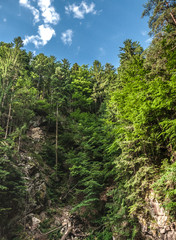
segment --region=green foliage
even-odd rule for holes
[[[152,29],[153,33],[158,33],[158,32],[163,30],[164,26],[170,25],[176,27],[175,12],[176,8],[175,7],[176,2],[175,0],[169,1],[163,0],[157,1],[159,0],[148,0],[147,3],[144,4],[144,10],[142,16],[150,16],[149,23],[149,27]]]
[[[101,136],[101,127],[100,123],[95,115],[88,113],[82,113],[78,110],[73,113],[72,117],[75,121],[73,124],[75,145],[78,147],[73,151],[69,152],[67,158],[67,163],[69,164],[72,177],[73,176],[77,179],[78,183],[76,189],[77,195],[84,199],[76,206],[74,210],[79,208],[86,207],[88,213],[90,214],[90,211],[94,211],[96,206],[98,207],[100,201],[99,196],[103,188],[105,176],[107,171],[103,166],[105,159],[102,158],[103,148],[102,144],[103,136]]]
[[[44,97],[48,98],[50,94],[50,87],[52,75],[54,74],[55,68],[55,57],[52,56],[48,57],[41,53],[32,59],[31,65],[33,72],[32,77],[33,77],[32,81],[35,88],[36,87],[38,89],[39,93],[42,97]]]
[[[107,230],[109,229],[106,229],[102,231],[89,236],[89,237],[86,238],[86,240],[103,240],[101,239],[106,240],[112,240],[112,232],[110,231]]]
[[[72,71],[71,78],[72,79],[71,83],[72,99],[72,107],[75,108],[79,107],[82,111],[90,111],[91,109],[91,105],[93,102],[92,98],[91,97],[93,85],[90,72],[89,71],[87,66],[83,65],[83,66],[78,68],[78,70],[74,71]]]
[[[10,219],[8,218],[13,219],[14,216],[16,216],[18,210],[18,215],[22,211],[24,203],[25,190],[25,186],[23,178],[20,169],[17,165],[16,159],[17,157],[14,151],[14,143],[12,139],[8,138],[8,139],[0,141],[0,183],[1,181],[0,188],[0,196],[1,194],[0,203],[0,210],[1,224],[0,228],[1,232],[7,232],[9,228],[14,227],[13,225],[13,221],[9,222],[9,224],[6,223]]]
[[[111,209],[107,215],[110,226],[114,227],[120,236],[132,237],[136,231],[137,235],[139,231],[137,222],[133,224],[137,215],[142,212],[145,207],[145,197],[146,191],[150,188],[153,181],[157,175],[163,159],[170,157],[174,160],[175,122],[174,118],[175,110],[175,77],[166,66],[166,73],[159,68],[154,69],[146,67],[146,63],[151,65],[151,58],[148,54],[146,59],[143,58],[142,52],[138,51],[139,45],[133,44],[128,40],[124,42],[125,47],[121,49],[121,64],[118,70],[118,81],[116,87],[111,94],[111,98],[108,103],[108,113],[107,124],[109,124],[115,137],[112,144],[109,147],[109,152],[112,153],[117,149],[121,149],[120,155],[115,158],[117,189],[113,196],[113,203],[107,204],[107,208]],[[174,203],[175,198],[173,189],[169,186],[169,193],[166,198],[168,204],[164,204],[174,212],[175,208]],[[154,186],[158,186],[158,194],[162,196],[162,187],[159,189],[159,179]],[[162,57],[169,58],[168,52],[161,51]],[[164,181],[168,173],[163,174],[161,170],[161,179]],[[137,229],[133,232],[129,229],[133,229],[132,224]],[[157,47],[163,42],[158,40]]]
[[[29,123],[30,120],[34,117],[34,113],[32,109],[33,106],[35,101],[36,95],[35,97],[36,91],[36,89],[32,88],[27,88],[27,86],[26,86],[22,88],[17,89],[13,98],[12,107],[12,112],[14,119],[16,125],[19,126],[24,124],[25,123]]]
[[[21,170],[18,166],[18,155],[22,149],[26,133],[39,118],[38,125],[47,133],[44,139],[37,143],[35,147],[40,147],[38,158],[41,162],[41,166],[47,165],[55,170],[50,178],[50,187],[48,187],[48,195],[52,202],[58,204],[68,202],[73,204],[73,211],[80,213],[81,217],[102,226],[101,230],[86,239],[112,239],[112,234],[120,239],[141,239],[137,216],[142,213],[146,207],[145,197],[152,187],[165,208],[171,216],[175,217],[176,205],[176,166],[175,162],[176,156],[176,113],[176,57],[175,34],[175,1],[149,1],[145,4],[143,16],[152,14],[149,23],[153,34],[157,33],[148,49],[144,51],[138,42],[127,39],[120,49],[120,65],[117,72],[112,65],[108,63],[103,67],[97,59],[90,68],[86,65],[79,66],[76,62],[71,68],[68,60],[64,59],[59,62],[53,56],[48,57],[43,54],[35,56],[21,49],[23,46],[21,38],[16,38],[12,44],[0,42],[0,181],[1,204],[0,211],[3,221],[2,231],[6,230],[5,225],[16,213],[21,211],[24,199],[24,184],[22,177]],[[56,239],[61,237],[59,231],[51,234],[50,239]],[[40,229],[44,231],[49,227],[49,223],[45,222]]]
[[[41,116],[43,115],[46,116],[49,114],[51,105],[45,100],[47,99],[36,99],[35,103],[33,107],[34,112],[35,112]]]
[[[176,206],[176,162],[169,164],[167,160],[164,160],[161,167],[161,171],[160,175],[158,179],[153,185],[154,190],[155,190],[163,204],[163,207],[167,210],[168,210],[171,216],[173,217],[175,216]]]
[[[123,44],[124,44],[124,47],[120,47],[120,55],[119,53],[120,60],[122,65],[121,66],[125,65],[127,61],[134,59],[135,59],[135,56],[140,56],[142,54],[143,50],[143,49],[138,42],[132,42],[132,40],[131,39],[127,39]]]
[[[50,97],[52,105],[54,105],[55,108],[57,104],[58,104],[60,112],[64,113],[66,115],[68,111],[70,108],[71,88],[71,81],[70,64],[67,59],[63,59],[62,61],[56,64],[55,71],[54,75],[52,76],[51,87],[51,95]]]
[[[49,219],[44,220],[41,224],[40,222],[40,229],[42,233],[46,233],[53,230],[52,229],[50,226],[51,226],[51,220]],[[61,238],[62,236],[59,229],[55,231],[54,231],[47,235],[47,239],[50,240],[56,240]]]
[[[5,141],[1,141],[0,144],[0,149],[2,153],[0,159],[0,177],[1,181],[0,188],[1,192],[3,190],[7,190],[7,186],[4,186],[3,183],[9,174],[9,172],[8,171],[4,169],[4,166],[7,164],[9,164],[9,162],[8,158],[3,155],[6,151],[8,153],[9,148],[8,147],[7,143]],[[2,209],[4,209],[3,207]]]
[[[43,161],[47,163],[47,165],[54,167],[55,165],[55,146],[49,142],[46,142],[43,146],[41,150],[40,156],[41,154]]]

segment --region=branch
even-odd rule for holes
[[[174,20],[175,26],[176,24],[176,20],[172,12],[173,11],[170,11],[170,15],[171,15],[173,22]],[[169,9],[169,5],[167,1],[166,0],[166,5]]]
[[[62,228],[62,226],[56,228],[52,230],[51,230],[48,232],[43,234],[43,235],[47,235],[53,232]]]
[[[66,240],[67,237],[70,233],[71,232],[73,227],[69,227],[65,233],[62,237],[61,240]]]

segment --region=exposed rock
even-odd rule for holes
[[[24,152],[20,153],[20,159],[19,165],[21,168],[24,175],[24,177],[26,189],[25,206],[24,219],[26,219],[30,218],[30,214],[32,213],[39,214],[46,208],[47,198],[47,187],[46,185],[48,181],[48,179],[43,172],[44,171],[41,167],[38,162],[34,157],[28,156],[28,152]],[[33,225],[31,222],[29,225]],[[43,217],[42,221],[45,218]]]
[[[31,127],[29,134],[28,132],[28,137],[29,135],[32,139],[37,140],[38,140],[38,141],[44,137],[44,135],[42,129],[39,127],[33,127],[32,129]]]
[[[141,226],[141,230],[143,235],[146,240],[152,239],[153,240],[176,240],[176,223],[170,223],[168,216],[168,214],[161,205],[156,198],[156,197],[153,191],[151,191],[148,195],[145,200],[146,200],[147,205],[146,207],[149,213],[149,216],[146,216],[145,213],[138,215],[138,219]]]
[[[59,217],[57,216],[56,215],[55,220],[54,222],[55,226],[60,226],[61,225],[61,221]]]
[[[32,224],[31,229],[32,231],[36,230],[41,222],[41,220],[35,217],[32,217]]]
[[[44,211],[40,213],[40,217],[41,221],[44,221],[47,217],[45,212]]]
[[[28,235],[32,237],[31,239],[40,240],[48,240],[47,236],[52,233],[59,231],[62,235],[61,239],[64,240],[82,240],[89,235],[85,233],[87,229],[85,227],[79,218],[79,217],[70,213],[70,206],[67,206],[60,209],[61,208],[59,208],[52,213],[52,216],[50,213],[51,213],[53,209],[51,208],[48,216],[47,212],[43,212],[39,215],[29,214],[26,220],[26,229],[28,233]],[[43,221],[46,221],[46,219],[49,223],[48,227],[47,225],[47,231],[46,229],[44,233],[41,232],[40,228],[39,228]]]
[[[26,168],[26,171],[30,177],[35,174],[38,170],[37,166],[32,164],[27,164],[25,168]]]

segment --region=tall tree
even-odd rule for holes
[[[91,97],[93,89],[93,84],[92,77],[87,65],[81,65],[83,66],[79,66],[78,70],[72,69],[71,74],[71,82],[72,100],[72,105],[73,109],[81,108],[81,111],[91,111],[92,107],[93,101],[92,97]]]
[[[0,48],[0,86],[1,84],[0,93],[1,114],[2,125],[3,123],[5,115],[6,117],[6,129],[5,138],[7,138],[8,133],[9,129],[9,125],[12,118],[11,116],[12,110],[12,102],[13,98],[16,88],[16,84],[18,79],[21,74],[25,69],[27,64],[28,64],[28,56],[25,51],[21,50],[21,48],[23,45],[22,41],[20,37],[14,39],[14,43],[10,44],[5,44],[1,43]]]
[[[42,96],[44,98],[49,98],[50,94],[50,88],[52,75],[54,75],[55,71],[55,57],[52,56],[48,57],[41,53],[33,58],[31,62],[31,66],[33,71],[34,72],[33,77],[34,86],[38,89],[40,96]]]
[[[125,40],[123,44],[125,45],[122,47],[120,47],[120,53],[119,55],[120,59],[120,63],[122,64],[126,62],[127,60],[131,60],[134,59],[134,58],[137,54],[138,56],[142,54],[143,50],[143,49],[137,41],[134,42],[130,39],[126,39],[128,40]]]
[[[56,142],[55,149],[56,161],[55,159],[56,167],[56,172],[57,174],[58,166],[58,140],[59,132],[58,134],[59,115],[67,115],[69,110],[69,106],[70,92],[70,64],[67,59],[63,59],[62,61],[57,63],[56,66],[55,70],[55,74],[53,74],[51,84],[51,97],[50,95],[51,102],[51,106],[54,107],[55,117],[56,127],[55,125],[56,131]]]
[[[170,25],[174,27],[175,30],[176,28],[176,1],[174,0],[166,1],[168,0],[150,0],[145,4],[144,5],[144,10],[142,16],[150,16],[149,22],[149,26],[151,29],[153,33],[157,33],[161,31],[165,27],[168,25]]]

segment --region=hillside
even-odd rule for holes
[[[109,240],[176,239],[176,131],[176,15],[175,1],[149,1],[144,7],[144,16],[150,15],[149,23],[153,40],[150,46],[144,50],[139,42],[126,39],[119,52],[120,64],[117,70],[109,62],[104,66],[96,59],[92,66],[84,65],[80,66],[75,62],[72,66],[67,59],[58,60],[53,56],[48,57],[41,53],[35,56],[23,49],[23,42],[19,36],[11,43],[0,42],[0,178],[0,239],[4,240],[61,239]]]

